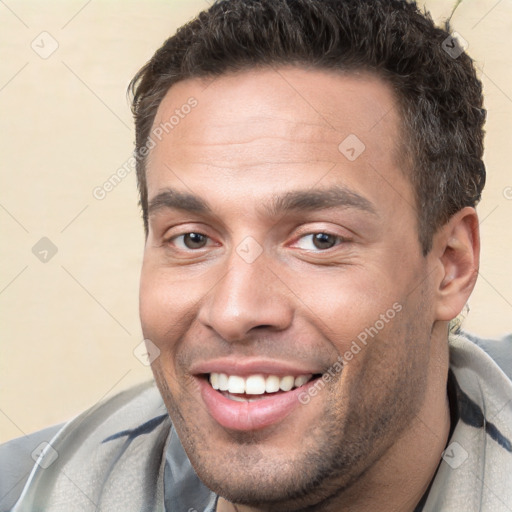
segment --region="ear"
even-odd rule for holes
[[[462,310],[474,288],[478,274],[479,264],[480,242],[478,217],[474,208],[466,207],[454,215],[443,227],[438,230],[434,236],[434,245],[436,257],[441,268],[440,278],[436,281],[436,310],[437,320],[449,321],[456,317]]]

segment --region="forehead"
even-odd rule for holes
[[[156,144],[149,154],[147,169],[148,194],[150,198],[170,182],[183,186],[177,178],[181,175],[197,179],[211,189],[224,178],[240,179],[251,177],[245,184],[254,191],[264,183],[274,188],[309,187],[316,183],[349,178],[350,185],[376,185],[385,176],[397,187],[407,187],[399,170],[400,118],[391,86],[372,74],[305,69],[294,67],[248,70],[207,79],[191,79],[177,83],[170,89],[158,108],[152,130]],[[321,178],[328,172],[328,179]]]
[[[389,128],[398,128],[399,118],[394,95],[391,86],[373,73],[365,72],[344,72],[332,70],[309,69],[288,66],[277,68],[256,68],[203,79],[197,78],[181,81],[171,87],[159,106],[153,125],[153,129],[168,122],[171,117],[183,108],[192,96],[196,99],[199,107],[193,110],[195,121],[207,122],[199,131],[197,124],[174,121],[171,131],[173,136],[186,136],[192,127],[194,137],[203,136],[214,142],[223,135],[223,129],[238,125],[243,127],[243,135],[252,132],[257,133],[262,121],[269,117],[276,123],[284,124],[288,121],[297,124],[312,125],[317,129],[336,131],[340,134],[349,129],[362,136],[375,130],[374,136],[390,135]]]

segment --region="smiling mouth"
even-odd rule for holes
[[[299,395],[315,384],[322,374],[310,372],[306,373],[302,370],[262,368],[250,368],[237,369],[219,368],[217,363],[217,368],[207,369],[197,373],[200,394],[208,412],[215,424],[225,429],[240,431],[253,431],[265,428],[279,423],[299,408],[302,403]],[[260,367],[266,365],[260,362]],[[229,363],[223,366],[229,367]]]
[[[205,375],[211,387],[230,400],[241,402],[252,402],[263,399],[277,396],[301,387],[305,385],[314,379],[321,376],[321,374],[283,375],[284,376],[272,375],[254,374],[243,377],[243,376],[212,372],[212,373]]]

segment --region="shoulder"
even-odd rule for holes
[[[451,333],[449,337],[450,367],[464,391],[473,400],[479,401],[484,409],[489,409],[488,399],[493,403],[501,403],[503,407],[512,398],[512,357],[511,352],[512,336],[508,335],[500,339],[485,339],[459,330],[459,332]]]
[[[512,333],[505,336],[499,339],[494,339],[480,338],[472,334],[464,333],[465,337],[481,348],[483,350],[493,359],[505,374],[512,380]]]
[[[512,391],[510,348],[512,341],[510,335],[498,340],[483,339],[464,332],[450,333],[449,342],[450,357],[449,394],[453,429],[423,510],[427,512],[436,512],[440,510],[476,510],[480,504],[481,510],[501,510],[502,503],[512,503],[512,489],[509,476],[512,472],[512,411],[511,407]]]
[[[62,464],[66,463],[66,471],[75,466],[84,474],[88,474],[92,482],[95,477],[95,473],[102,464],[107,465],[122,453],[121,446],[125,446],[154,432],[168,429],[170,423],[163,402],[153,381],[128,389],[96,404],[66,424],[54,427],[11,441],[0,447],[0,466],[2,473],[0,488],[0,512],[10,509],[23,492],[22,500],[26,509],[30,509],[30,500],[37,499],[39,491],[55,486],[58,482]]]
[[[0,512],[8,511],[17,500],[28,478],[40,451],[57,433],[63,426],[63,424],[47,428],[42,430],[7,442],[0,445]]]

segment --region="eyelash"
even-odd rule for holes
[[[191,232],[186,232],[178,235],[174,235],[165,240],[164,241],[165,244],[169,244],[173,242],[175,240],[186,236],[191,234],[200,235],[207,238],[208,240],[212,239],[207,235],[198,231],[189,231]],[[195,252],[198,249],[193,249],[187,248],[183,249],[181,248],[180,250],[189,251]],[[203,250],[203,247],[199,248]]]
[[[307,237],[312,237],[319,234],[326,235],[330,237],[334,237],[336,241],[334,245],[331,247],[323,249],[315,248],[318,250],[310,249],[303,249],[303,250],[315,252],[326,252],[338,246],[343,243],[348,241],[347,239],[339,235],[334,234],[327,231],[317,231],[313,232],[305,233],[298,237],[295,243],[299,242],[298,241]],[[313,238],[311,238],[311,243],[313,243]]]
[[[336,239],[336,243],[331,247],[324,249],[302,249],[302,250],[314,252],[326,252],[344,243],[350,241],[342,236],[331,233],[327,231],[315,231],[311,232],[305,233],[299,236],[294,243],[295,244],[300,240],[307,237],[311,237],[315,235],[321,234],[333,237]],[[163,241],[166,245],[170,244],[177,239],[184,237],[187,235],[193,234],[200,235],[207,238],[207,240],[212,240],[209,236],[203,233],[196,231],[190,231],[178,235],[174,235]],[[199,250],[206,248],[204,247],[194,249],[188,248],[179,248],[178,250],[189,252],[195,252]]]

